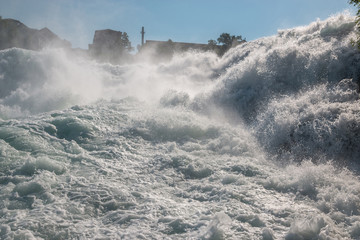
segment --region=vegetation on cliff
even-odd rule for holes
[[[358,11],[357,9],[356,20],[356,25],[358,32],[358,38],[352,42],[354,43],[353,44],[358,47],[359,51],[360,49],[360,0],[350,0],[349,3],[352,4],[357,7]]]

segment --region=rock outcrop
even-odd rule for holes
[[[18,20],[10,19],[2,19],[0,16],[0,50],[14,47],[32,50],[40,50],[44,48],[50,47],[63,48],[71,48],[71,44],[69,41],[61,39],[55,34],[47,28],[44,28],[40,30],[30,28],[25,25]]]

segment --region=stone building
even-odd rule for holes
[[[182,52],[192,50],[206,51],[209,50],[209,45],[207,44],[190,43],[180,42],[174,42],[170,40],[168,41],[160,41],[150,40],[146,40],[144,47],[146,48],[150,47],[151,48],[162,49],[170,47],[175,52]]]
[[[207,44],[190,43],[180,42],[174,42],[170,40],[166,41],[147,40],[140,49],[139,54],[149,56],[153,59],[159,60],[161,61],[165,61],[172,58],[175,53],[180,53],[188,51],[216,51],[219,46],[211,46]]]
[[[126,50],[132,47],[127,38],[127,34],[120,31],[116,31],[109,29],[103,30],[96,30],[94,36],[92,44],[89,44],[89,54],[93,57],[101,61],[116,62],[114,63],[121,61],[127,53]]]

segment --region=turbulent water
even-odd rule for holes
[[[359,180],[360,136],[360,106],[359,102],[360,54],[350,43],[355,36],[353,17],[343,14],[299,28],[279,31],[277,35],[249,42],[232,49],[222,59],[211,53],[190,52],[175,56],[171,61],[155,64],[145,58],[135,63],[121,66],[98,63],[57,50],[31,51],[15,49],[0,50],[0,239],[289,239],[360,239],[360,184]]]

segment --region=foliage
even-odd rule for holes
[[[217,41],[211,39],[208,42],[209,49],[214,50],[221,56],[222,55],[231,48],[236,46],[246,41],[247,40],[243,39],[241,35],[239,36],[231,35],[228,33],[222,33],[217,40]]]
[[[232,35],[232,36],[228,33],[222,33],[218,39],[217,39],[219,43],[223,44],[221,45],[228,47],[226,48],[231,48],[232,46],[237,44],[237,43],[242,41],[243,40],[241,35],[239,36]]]
[[[121,37],[120,42],[120,44],[121,48],[127,52],[131,52],[133,49],[132,45],[131,47],[131,42],[129,41],[129,37],[127,33],[125,32],[124,32]]]
[[[354,5],[358,10],[357,9],[357,13],[356,22],[355,20],[357,28],[360,33],[360,0],[350,0],[349,3]],[[357,39],[353,41],[353,44],[358,47],[359,51],[360,49],[360,34]]]
[[[212,50],[217,44],[217,42],[216,41],[211,39],[212,40],[208,40],[208,44]]]
[[[350,0],[349,3],[354,5],[355,6],[359,8],[359,7],[360,5],[360,0]],[[358,9],[357,15],[359,16],[360,10],[360,9]]]

